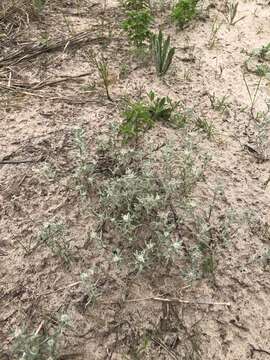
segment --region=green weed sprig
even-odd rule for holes
[[[122,23],[122,27],[127,33],[130,42],[138,48],[142,48],[150,38],[151,36],[150,26],[153,22],[153,18],[151,14],[149,9],[142,9],[140,10],[132,10],[127,12],[127,18]]]
[[[196,12],[196,7],[198,0],[178,0],[178,1],[175,5],[172,10],[172,14],[171,14],[173,21],[177,23],[178,26],[182,29],[183,29],[184,25],[191,21],[196,15],[197,11]]]

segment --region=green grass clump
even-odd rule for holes
[[[214,135],[215,131],[214,125],[210,122],[209,122],[204,118],[198,117],[195,121],[195,128],[199,130],[200,130],[207,135],[208,139],[212,139]]]
[[[231,1],[233,2],[227,2],[225,6],[226,10],[226,14],[225,16],[229,24],[230,25],[234,26],[237,23],[245,18],[247,16],[242,16],[241,18],[237,19],[236,18],[238,10],[238,7],[239,3],[237,2]]]
[[[139,10],[132,10],[127,12],[127,18],[122,23],[122,27],[127,33],[129,39],[132,44],[138,48],[141,48],[146,45],[146,42],[150,40],[151,34],[150,27],[153,21],[153,18],[149,10],[150,9],[143,9]]]
[[[161,32],[160,30],[158,35],[153,35],[151,43],[153,52],[156,70],[158,76],[164,76],[167,72],[172,62],[173,57],[175,53],[175,49],[174,47],[170,47],[170,37],[168,36],[166,40],[164,40],[162,30]]]
[[[176,22],[179,27],[182,28],[196,16],[196,7],[198,0],[179,0],[175,5],[172,10],[172,18],[174,22]]]

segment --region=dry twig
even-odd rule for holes
[[[42,54],[47,53],[58,51],[64,51],[68,48],[73,48],[80,45],[81,46],[90,43],[103,43],[109,40],[108,38],[103,36],[96,37],[92,37],[94,31],[92,30],[86,32],[82,32],[63,40],[64,39],[57,40],[48,44],[39,44],[35,43],[24,46],[20,49],[7,56],[0,59],[0,68],[17,64],[23,61],[29,60],[37,57]]]
[[[128,303],[135,302],[152,301],[175,304],[182,304],[201,305],[215,305],[226,306],[230,307],[231,305],[230,303],[226,302],[221,302],[203,301],[199,301],[187,300],[176,298],[163,298],[151,296],[152,297],[141,298],[129,299],[124,302]],[[115,303],[115,301],[113,302],[109,302],[111,303]]]

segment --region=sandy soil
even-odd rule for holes
[[[270,96],[269,74],[261,78],[245,68],[245,62],[253,51],[270,43],[270,5],[264,1],[239,1],[238,18],[245,17],[232,27],[225,21],[223,1],[204,3],[198,18],[182,31],[177,30],[170,20],[169,6],[155,13],[154,31],[159,25],[166,34],[170,34],[176,53],[172,66],[164,81],[157,79],[152,62],[140,60],[132,53],[127,39],[119,25],[125,16],[117,1],[108,1],[106,9],[101,1],[55,1],[46,7],[39,18],[27,17],[25,13],[12,15],[2,25],[0,35],[7,30],[7,23],[14,23],[8,37],[0,36],[0,122],[0,307],[0,359],[13,359],[14,330],[25,327],[33,332],[56,326],[60,314],[69,314],[70,324],[59,338],[58,359],[222,359],[230,360],[267,359],[270,355],[270,189],[269,146],[267,128],[262,153],[258,143],[258,126],[261,120],[252,118],[250,110],[251,102],[243,77],[243,72],[252,95],[258,89],[253,113],[266,112]],[[162,265],[157,271],[138,274],[117,268],[111,260],[113,244],[100,248],[89,242],[89,235],[96,227],[91,208],[91,198],[81,199],[73,181],[78,163],[78,151],[74,142],[74,131],[81,127],[85,132],[89,162],[94,157],[98,135],[110,134],[110,124],[120,121],[120,105],[124,95],[134,98],[151,90],[183,103],[186,109],[192,109],[195,115],[205,118],[214,128],[214,135],[209,139],[203,131],[190,130],[202,150],[212,157],[204,180],[197,187],[193,196],[203,207],[211,204],[211,194],[217,185],[222,185],[224,193],[215,206],[216,219],[232,209],[240,219],[249,218],[238,222],[227,245],[218,247],[215,252],[216,267],[213,274],[190,282],[174,270],[168,272]],[[30,60],[5,62],[9,55],[27,45],[58,39],[65,39],[88,30],[91,42],[39,55]],[[59,222],[65,224],[65,241],[69,242],[72,253],[72,264],[67,268],[59,256],[54,256],[46,246],[36,244],[44,224]],[[88,61],[87,52],[93,48],[104,53],[109,62],[113,103],[107,100],[96,70]],[[94,304],[85,307],[85,292],[79,276],[94,266],[98,268],[97,282],[100,295]],[[180,150],[185,131],[158,126],[146,135],[145,143],[178,142]],[[169,304],[157,301],[128,301],[152,296],[184,299],[195,304]],[[45,81],[53,81],[65,76],[76,76],[83,73],[89,75],[38,88],[33,85]],[[214,21],[221,25],[213,47],[209,46]],[[214,104],[225,95],[227,104],[222,109]],[[21,160],[32,160],[28,163],[13,163]],[[200,305],[200,301],[213,303]]]

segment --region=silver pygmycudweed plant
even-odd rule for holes
[[[41,328],[39,328],[35,331],[29,331],[25,328],[21,328],[16,330],[14,336],[13,347],[12,352],[16,359],[21,360],[57,360],[59,355],[58,352],[58,346],[62,335],[64,330],[69,326],[70,320],[67,314],[62,314],[60,317],[56,328],[47,330],[45,325],[42,326],[43,330],[41,334]]]
[[[98,289],[98,280],[95,280],[96,275],[96,271],[97,272],[95,268],[91,268],[88,272],[81,273],[80,277],[83,288],[88,298],[85,305],[86,308],[89,304],[94,304],[99,296],[100,296],[100,292]]]
[[[171,222],[171,215],[172,198],[175,203],[176,209],[181,209],[188,199],[193,188],[202,177],[206,161],[199,160],[200,166],[191,152],[192,148],[186,150],[184,157],[180,156],[176,160],[176,152],[166,146],[163,152],[162,168],[158,174],[153,169],[149,162],[140,163],[140,169],[128,169],[119,177],[106,179],[99,188],[100,207],[98,212],[104,214],[102,219],[106,219],[106,224],[122,238],[124,243],[127,242],[126,248],[133,250],[133,263],[137,270],[141,271],[145,268],[149,268],[158,264],[161,259],[169,263],[181,255],[182,247],[181,239],[175,238],[176,224]]]
[[[88,161],[88,156],[86,138],[84,129],[80,128],[75,130],[74,137],[74,141],[77,151],[78,149],[77,164],[75,170],[74,176],[73,177],[75,181],[76,187],[80,194],[82,198],[86,198],[87,195],[94,179],[92,178],[94,164]]]
[[[55,222],[57,223],[49,223],[44,225],[39,235],[39,242],[46,245],[50,249],[53,254],[62,258],[67,265],[69,265],[71,261],[71,257],[70,248],[69,244],[65,238],[65,228],[64,224]]]

